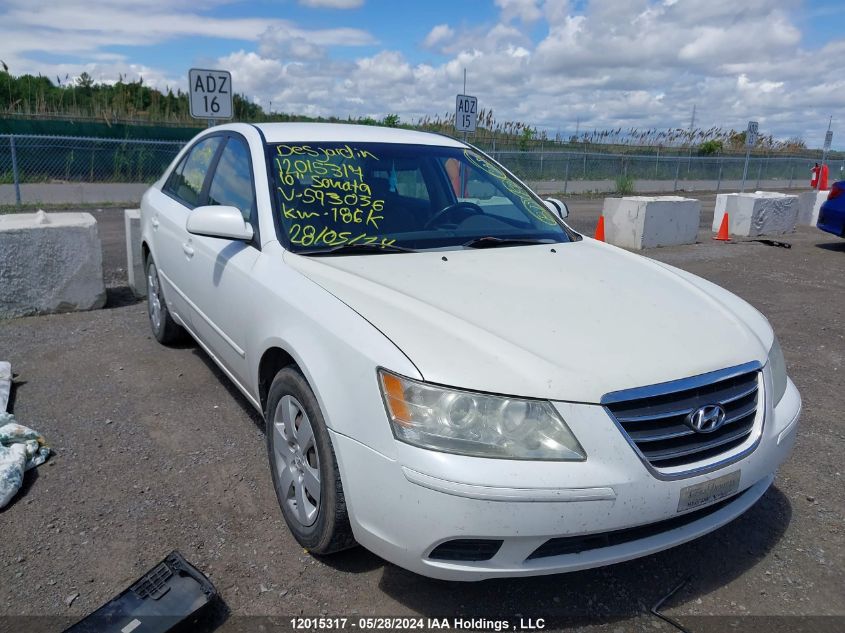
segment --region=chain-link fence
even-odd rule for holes
[[[541,190],[576,193],[594,188],[605,191],[609,182],[615,187],[628,187],[642,191],[674,191],[683,189],[710,190],[751,189],[761,186],[787,188],[808,187],[814,159],[802,157],[782,157],[750,156],[746,170],[744,157],[662,156],[658,155],[610,154],[567,152],[509,152],[492,152],[495,158],[524,180],[540,184]],[[845,160],[827,161],[831,181],[841,179],[845,170]]]
[[[761,186],[782,188],[807,187],[814,158],[752,156],[745,171],[745,157],[727,156],[712,157],[667,155],[605,154],[592,151],[495,151],[485,148],[516,174],[543,193],[577,193],[591,191],[635,191],[720,190],[753,189]],[[23,135],[0,135],[0,188],[14,186],[16,202],[21,203],[21,185],[83,183],[150,183],[159,177],[184,144],[178,141]],[[843,178],[844,160],[828,161],[831,181]]]
[[[77,137],[10,135],[0,135],[0,185],[13,185],[16,189],[16,201],[20,203],[20,185],[39,183],[150,183],[157,179],[184,145],[182,141],[171,141]]]

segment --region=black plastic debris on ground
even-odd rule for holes
[[[778,247],[788,249],[792,249],[792,244],[787,242],[765,238],[761,238],[757,239],[752,239],[737,241],[735,242],[731,241],[730,243],[738,244],[757,243],[761,243],[770,246]]]
[[[162,633],[180,630],[197,630],[197,619],[208,611],[207,607],[218,598],[216,589],[207,577],[185,560],[178,551],[173,551],[162,561],[131,586],[106,604],[79,622],[67,629],[65,633],[153,633]]]

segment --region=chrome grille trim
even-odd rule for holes
[[[718,371],[664,383],[609,393],[602,397],[601,403],[626,440],[650,472],[658,479],[678,479],[711,471],[743,458],[756,448],[760,440],[765,413],[766,395],[762,378],[762,364],[756,361]],[[712,434],[697,433],[685,425],[684,416],[707,404],[723,404],[728,414],[720,429]],[[696,464],[719,457],[724,457],[702,467]]]

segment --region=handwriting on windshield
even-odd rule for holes
[[[504,188],[521,202],[525,209],[534,217],[545,224],[556,225],[557,223],[550,211],[535,200],[521,187],[504,173],[501,169],[483,156],[469,150],[465,150],[464,155],[469,163],[476,168],[499,180]]]
[[[306,247],[316,245],[337,246],[360,243],[388,247],[396,241],[379,235],[380,223],[384,218],[385,200],[372,192],[378,178],[370,176],[369,181],[362,166],[365,161],[379,161],[378,156],[371,152],[348,144],[337,147],[281,144],[276,146],[275,162],[281,214],[288,227],[289,238],[292,243]]]

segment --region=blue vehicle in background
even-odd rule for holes
[[[820,208],[817,227],[822,230],[831,233],[840,237],[845,237],[845,180],[833,183],[827,199]]]

